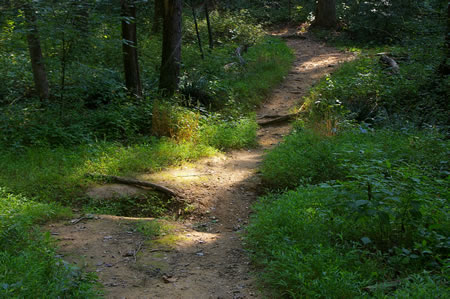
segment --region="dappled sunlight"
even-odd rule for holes
[[[225,154],[202,159],[195,163],[186,163],[160,171],[138,175],[137,179],[149,181],[177,190],[182,196],[185,211],[193,211],[193,215],[179,210],[180,219],[176,222],[168,219],[161,222],[161,226],[174,225],[158,233],[158,237],[145,237],[135,229],[142,222],[153,223],[154,219],[110,216],[102,216],[98,219],[90,219],[74,225],[60,225],[49,228],[57,236],[71,236],[66,240],[60,239],[61,251],[69,260],[79,263],[98,273],[107,293],[119,297],[145,297],[151,292],[154,298],[175,298],[214,297],[231,298],[235,296],[247,297],[252,296],[253,282],[248,269],[249,260],[241,244],[242,231],[248,223],[253,202],[264,192],[258,169],[267,150],[280,143],[290,130],[289,122],[262,128],[258,131],[259,147],[229,152]],[[312,41],[294,40],[287,43],[296,50],[297,58],[285,81],[274,90],[269,101],[263,104],[257,116],[286,114],[297,104],[308,89],[319,78],[332,71],[342,61],[353,58],[351,54],[341,53]],[[139,164],[144,161],[153,157],[138,157]],[[129,158],[140,156],[136,151]]]

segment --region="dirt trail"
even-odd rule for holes
[[[240,298],[263,297],[255,287],[248,260],[242,246],[240,233],[248,222],[250,207],[262,190],[257,170],[265,151],[280,142],[290,129],[289,124],[262,128],[258,133],[260,147],[255,149],[235,151],[200,161],[191,166],[169,169],[160,173],[140,175],[140,179],[154,181],[183,191],[184,195],[199,211],[198,215],[183,221],[171,222],[172,232],[158,241],[146,242],[139,233],[135,232],[136,222],[143,219],[99,215],[91,219],[85,219],[75,224],[61,223],[51,224],[47,228],[57,240],[64,259],[90,271],[96,271],[102,284],[107,298]],[[311,85],[324,75],[333,71],[339,63],[353,58],[352,54],[340,52],[308,37],[304,39],[288,39],[287,43],[294,50],[296,58],[292,68],[282,84],[274,90],[272,95],[257,113],[259,117],[276,114],[283,115],[296,105]]]

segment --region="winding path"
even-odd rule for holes
[[[66,260],[75,263],[89,271],[96,271],[102,284],[107,298],[240,298],[262,297],[252,277],[248,259],[242,247],[241,231],[249,221],[250,207],[262,190],[257,170],[266,150],[278,144],[289,131],[291,127],[287,124],[262,128],[258,131],[259,147],[255,149],[235,151],[219,156],[202,160],[190,166],[171,169],[155,174],[143,174],[138,178],[162,183],[184,191],[185,197],[199,210],[199,216],[179,222],[170,222],[175,235],[167,235],[156,245],[145,243],[140,234],[134,232],[135,222],[142,219],[101,215],[70,225],[63,223],[50,224],[47,228],[59,242],[60,252]],[[300,100],[317,80],[334,70],[339,63],[350,60],[355,56],[327,46],[307,36],[306,39],[287,39],[287,44],[293,49],[296,58],[291,70],[281,85],[273,91],[272,95],[258,111],[258,117],[287,114]]]

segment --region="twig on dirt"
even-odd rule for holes
[[[142,247],[142,242],[139,242],[136,249],[135,249],[133,253],[134,261],[136,264],[137,260],[137,255],[141,249]]]
[[[116,176],[106,175],[100,174],[90,173],[86,176],[97,178],[100,178],[105,179],[109,181],[123,184],[134,185],[148,187],[152,188],[156,190],[174,197],[180,198],[184,197],[180,194],[168,188],[161,185],[144,181],[133,179]]]
[[[158,252],[168,252],[172,251],[170,249],[166,249],[156,248],[157,249],[152,249],[148,251],[149,253]]]
[[[203,176],[212,175],[212,173],[200,173],[202,174],[197,174],[183,175],[175,176],[178,177],[188,177]]]
[[[78,223],[82,221],[83,220],[88,220],[96,218],[93,216],[95,215],[89,214],[85,215],[84,215],[81,217],[80,218],[71,220],[70,223],[71,224],[73,225]]]

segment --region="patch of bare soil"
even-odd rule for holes
[[[68,261],[74,263],[87,270],[97,272],[107,298],[240,298],[263,297],[262,293],[255,286],[248,260],[241,243],[242,231],[249,222],[250,207],[262,190],[257,170],[266,150],[278,144],[291,131],[288,123],[265,127],[258,132],[260,146],[256,149],[235,151],[219,156],[202,160],[197,163],[152,174],[144,174],[137,178],[158,183],[181,191],[189,203],[199,212],[189,219],[170,222],[174,230],[159,241],[145,241],[143,236],[135,231],[136,222],[143,219],[98,215],[78,221],[51,224],[46,227],[58,241],[60,254]],[[341,52],[305,35],[306,38],[288,38],[287,43],[294,50],[296,58],[291,70],[284,80],[258,112],[259,117],[288,114],[318,79],[331,72],[342,62],[353,59],[353,54]],[[121,193],[121,188],[115,185],[107,190],[90,190],[92,195]],[[125,188],[127,196],[140,190]],[[283,36],[289,32],[279,32]]]

